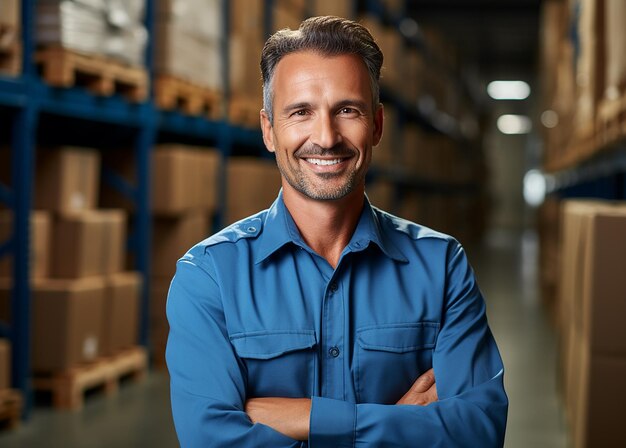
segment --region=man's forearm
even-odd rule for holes
[[[246,403],[245,410],[253,423],[260,423],[270,427],[283,434],[296,440],[307,441],[309,434],[309,424],[311,405],[311,400],[307,398],[292,398],[266,397],[264,398],[255,398],[249,399]]]
[[[253,423],[260,423],[266,425],[283,434],[294,439],[304,441],[308,439],[311,404],[311,400],[307,398],[292,398],[266,397],[264,398],[252,398],[247,401],[245,410]],[[406,394],[396,404],[413,405],[426,405],[437,400],[435,380],[433,370],[431,369],[418,378]]]

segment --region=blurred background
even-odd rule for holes
[[[281,182],[272,157],[263,147],[258,120],[261,98],[259,55],[266,36],[283,27],[295,28],[308,16],[332,14],[357,19],[370,29],[385,54],[381,93],[386,119],[383,140],[375,150],[366,190],[374,206],[455,236],[465,246],[486,299],[490,323],[506,365],[505,381],[510,403],[505,447],[626,447],[621,405],[626,399],[625,263],[626,259],[626,32],[626,2],[619,0],[125,0],[0,0],[0,444],[4,447],[178,446],[170,413],[164,350],[168,329],[164,311],[167,291],[178,258],[192,245],[226,225],[271,205]]]

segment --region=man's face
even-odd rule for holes
[[[383,116],[382,107],[373,108],[371,87],[367,69],[360,57],[355,55],[323,56],[313,52],[304,51],[286,55],[276,66],[273,81],[273,98],[274,124],[270,124],[267,114],[262,113],[262,127],[265,144],[270,151],[275,153],[278,166],[283,178],[283,189],[291,188],[310,198],[318,200],[330,200],[339,199],[349,194],[358,186],[364,185],[365,175],[371,159],[372,147],[378,144],[381,136]]]

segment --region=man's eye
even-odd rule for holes
[[[356,109],[349,107],[345,107],[340,110],[340,113],[345,114],[352,114],[357,113]]]
[[[297,110],[290,115],[293,116],[305,116],[307,113],[307,111],[305,110]]]

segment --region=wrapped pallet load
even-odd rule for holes
[[[174,76],[199,85],[221,91],[223,90],[223,66],[222,59],[223,31],[222,2],[218,0],[166,0],[158,2],[156,7],[155,48],[155,68],[157,75],[165,75]]]
[[[36,39],[38,46],[55,46],[90,54],[109,57],[129,65],[143,66],[146,45],[148,40],[147,32],[144,23],[145,0],[43,0],[37,3]]]

